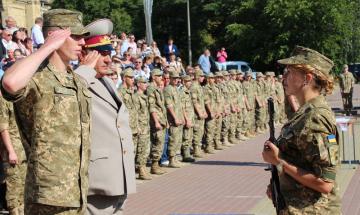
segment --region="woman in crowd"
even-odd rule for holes
[[[21,30],[16,30],[13,34],[12,38],[13,42],[15,42],[17,46],[17,49],[20,49],[23,54],[25,54],[26,50],[26,48],[24,44],[24,32],[20,31]]]
[[[134,68],[134,65],[132,61],[132,57],[129,52],[125,51],[127,52],[124,52],[123,57],[120,63],[121,63],[121,68],[124,69],[128,67]]]
[[[27,56],[29,56],[32,52],[33,54],[33,43],[32,39],[28,37],[28,39],[27,37],[24,41],[25,51],[24,55]]]
[[[155,56],[161,56],[161,53],[158,47],[157,48],[157,44],[154,40],[151,44],[151,48],[150,46],[152,52],[154,55]]]

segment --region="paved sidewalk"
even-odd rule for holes
[[[261,154],[263,142],[268,138],[268,134],[263,134],[246,142],[238,144],[225,150],[221,151],[214,155],[210,155],[195,163],[184,167],[180,169],[170,169],[169,173],[146,182],[138,181],[138,192],[130,196],[125,208],[124,215],[140,215],[201,214],[221,214],[225,215],[236,214],[273,214],[274,212],[271,202],[265,196],[265,190],[270,178],[270,173],[263,170],[268,166],[262,162]],[[343,213],[346,215],[360,214],[360,205],[357,200],[360,199],[360,170],[349,168],[344,165],[339,174],[339,183],[341,188],[341,192],[344,193],[343,204]],[[341,104],[339,93],[329,97],[330,103],[334,106]],[[357,86],[355,98],[355,105],[359,106],[360,93]]]

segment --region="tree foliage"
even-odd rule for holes
[[[246,60],[259,70],[277,69],[276,60],[288,56],[295,45],[302,45],[319,51],[335,61],[338,70],[343,63],[360,62],[360,4],[358,0],[230,0],[190,0],[192,40],[194,61],[199,56],[205,47],[209,48],[214,52],[221,47],[226,47],[229,55],[230,60]],[[123,31],[132,32],[139,37],[144,37],[145,28],[142,0],[55,0],[52,6],[79,10],[84,13],[85,24],[97,18],[110,17],[115,24],[115,33]],[[154,0],[153,13],[153,34],[159,44],[164,44],[168,37],[172,37],[180,49],[183,57],[187,57],[187,29],[186,0]]]

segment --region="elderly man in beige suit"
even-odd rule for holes
[[[93,22],[87,27],[90,32],[90,37],[86,39],[83,62],[96,58],[98,59],[94,70],[80,68],[76,71],[87,83],[88,88],[92,94],[92,120],[91,143],[91,152],[89,170],[89,190],[88,197],[87,214],[92,215],[122,214],[122,208],[128,194],[134,193],[136,189],[134,159],[134,149],[132,139],[131,130],[129,126],[129,113],[125,106],[117,95],[114,84],[106,75],[111,72],[111,60],[110,55],[112,48],[110,39],[104,34],[111,34],[112,28],[112,24],[110,20],[104,19]]]

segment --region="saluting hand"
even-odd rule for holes
[[[49,32],[49,34],[41,48],[45,48],[46,47],[51,48],[52,51],[54,51],[61,47],[63,45],[67,38],[69,38],[71,34],[71,32],[69,28],[65,29],[62,29]]]
[[[95,50],[90,52],[82,59],[81,64],[81,65],[85,65],[90,67],[93,68],[95,67],[98,60],[101,55]]]
[[[264,145],[264,148],[262,154],[264,161],[271,164],[276,165],[280,163],[279,154],[279,150],[277,146],[275,146],[272,142],[268,141],[266,141]]]

